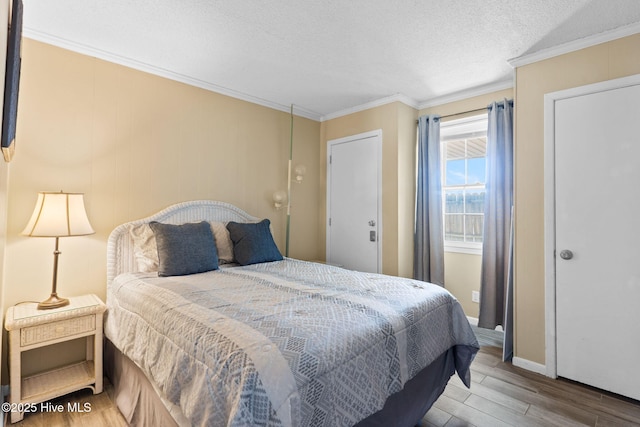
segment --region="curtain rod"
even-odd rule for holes
[[[439,119],[440,119],[462,115],[470,113],[485,111],[487,111],[487,107],[483,107],[485,108],[480,108],[466,111],[457,113],[447,114],[449,115],[440,116]],[[418,120],[416,120],[416,123],[418,123]]]
[[[457,116],[460,115],[471,113],[484,111],[486,112],[487,111],[487,107],[483,107],[485,108],[480,108],[466,111],[457,113],[454,113],[446,115],[440,117],[440,119]]]
[[[486,111],[491,109],[493,104],[489,104],[487,107],[474,109],[473,110],[469,110],[457,113],[454,113],[442,116],[439,116],[439,119],[447,118],[465,114],[477,112]],[[504,101],[497,102],[498,105],[504,105],[505,102],[506,101],[510,104],[513,104],[513,99],[506,100]],[[415,122],[418,123],[418,120]]]

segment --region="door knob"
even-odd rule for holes
[[[560,251],[560,257],[565,260],[569,260],[573,258],[573,252],[570,250],[565,250],[567,249]]]
[[[371,220],[368,222],[369,226],[374,227],[376,225],[376,221],[375,220]]]

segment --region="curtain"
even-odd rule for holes
[[[414,243],[414,278],[444,286],[444,245],[442,207],[442,197],[440,155],[440,117],[433,115],[419,117],[418,124],[418,150],[416,209],[416,217]]]
[[[504,100],[503,102],[494,102],[488,108],[487,157],[485,192],[484,232],[482,253],[480,310],[478,326],[485,328],[493,329],[498,325],[503,325],[506,312],[511,252],[511,216],[513,200],[513,101]]]

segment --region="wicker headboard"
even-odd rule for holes
[[[165,223],[176,224],[203,221],[214,221],[257,222],[259,219],[230,204],[221,202],[205,200],[199,200],[174,204],[148,217],[121,224],[112,231],[107,242],[107,283],[111,284],[112,280],[121,273],[138,271],[133,249],[133,241],[129,232],[129,226],[156,221]]]

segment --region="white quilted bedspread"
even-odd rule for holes
[[[441,287],[417,281],[382,275],[355,272],[321,264],[285,259],[284,261],[229,268],[189,276],[161,278],[149,273],[122,274],[108,288],[106,336],[151,378],[168,401],[179,406],[192,425],[229,426],[259,425],[272,426],[349,426],[380,410],[388,396],[400,390],[407,381],[453,345],[477,347],[477,341],[457,300]],[[462,377],[468,377],[468,366],[456,366]]]

